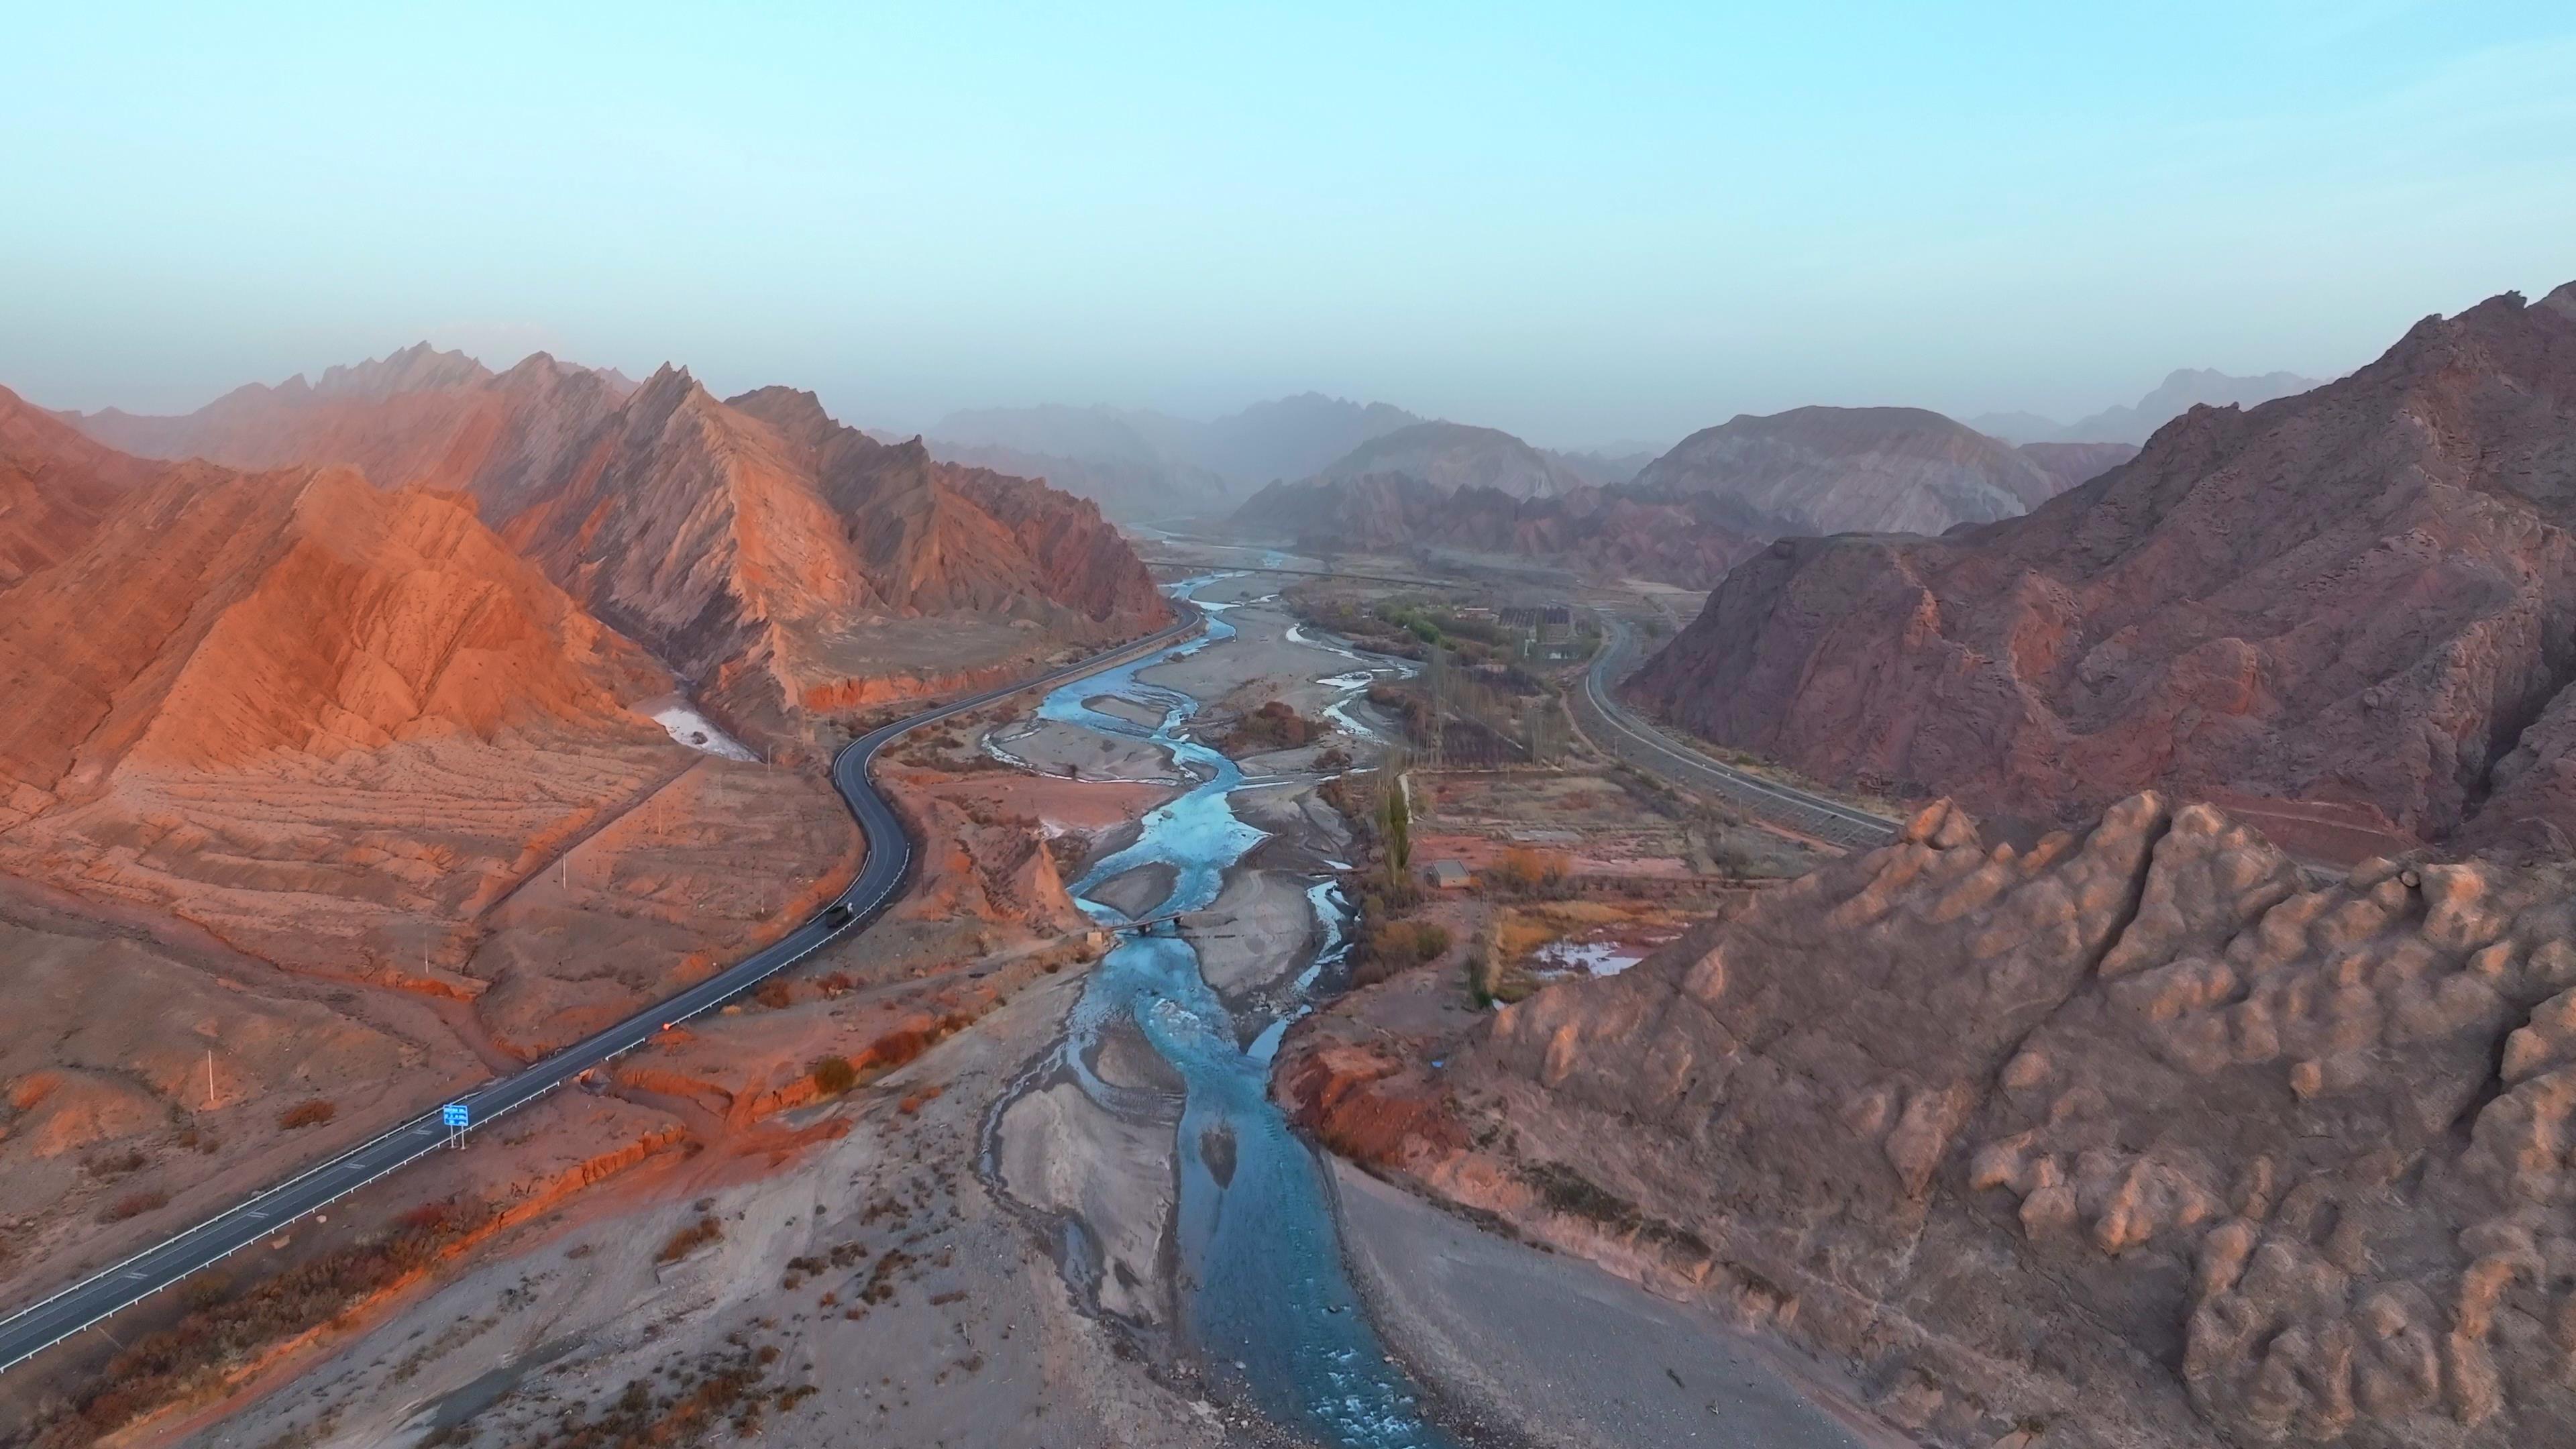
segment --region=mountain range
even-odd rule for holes
[[[2014,443],[2117,443],[2141,445],[2166,422],[2196,406],[2253,406],[2276,398],[2313,390],[2321,381],[2281,371],[2254,376],[2237,376],[2206,369],[2177,369],[2135,405],[2117,405],[2069,424],[2026,412],[1988,413],[1967,420],[1971,428]]]
[[[807,713],[1007,672],[1041,644],[1090,643],[1136,630],[1168,616],[1150,578],[1095,505],[1024,479],[933,460],[919,440],[886,444],[830,420],[810,394],[772,388],[720,402],[683,369],[666,367],[642,384],[536,354],[503,373],[423,344],[307,382],[240,388],[186,417],[142,417],[111,411],[69,419],[100,441],[156,457],[199,457],[234,468],[349,465],[381,484],[453,490],[470,498],[479,517],[597,616],[666,661],[735,727],[754,734],[793,734]]]
[[[1851,532],[1930,532],[2012,516],[2129,455],[2126,448],[2047,445],[2022,451],[1923,409],[1809,407],[1767,417],[1743,416],[1699,432],[1615,482],[1594,483],[1566,460],[1499,431],[1446,423],[1422,423],[1369,441],[1307,479],[1271,484],[1238,507],[1231,522],[1249,534],[1321,547],[1383,551],[1425,548],[1526,558],[1595,573],[1626,574],[1696,588],[1712,587],[1728,568],[1785,534]]]
[[[1732,569],[1702,614],[1629,682],[1629,696],[1721,743],[1761,751],[1820,777],[1951,794],[2006,818],[2074,819],[2149,785],[2222,800],[2282,836],[2334,855],[2443,839],[2565,847],[2576,822],[2576,369],[2576,283],[2534,304],[2512,294],[2418,324],[2379,359],[2342,380],[2254,407],[2200,406],[2163,426],[2136,459],[2018,516],[1930,539],[1850,536],[1784,541]]]

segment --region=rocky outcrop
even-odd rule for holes
[[[2576,1432],[2576,948],[2576,867],[2370,863],[2322,880],[2216,810],[2143,795],[2117,803],[2093,828],[2015,851],[1945,803],[1924,811],[1893,845],[1763,895],[1745,912],[1614,978],[1557,986],[1495,1014],[1488,1040],[1448,1073],[1474,1150],[1411,1155],[1409,1168],[1438,1190],[1614,1264],[1764,1308],[1769,1323],[1852,1362],[1887,1413],[1934,1444],[1985,1447],[2018,1428],[2070,1446],[2323,1444],[2502,1446],[2560,1442]],[[1323,1121],[1354,1117],[1318,1090]]]
[[[1632,680],[1629,696],[1717,741],[1773,755],[1814,775],[1952,792],[1989,811],[2042,820],[2078,818],[2142,787],[2339,806],[2353,824],[2425,839],[2519,840],[2560,850],[2576,821],[2576,538],[2576,284],[2535,305],[2509,295],[2419,325],[2378,361],[2341,381],[2251,410],[2198,408],[2162,429],[2137,459],[2020,517],[1940,539],[1849,538],[1784,542],[1732,571],[1703,614]]]
[[[1637,475],[1637,488],[1674,495],[1704,494],[1722,503],[1740,531],[1767,537],[1851,532],[1940,534],[1957,525],[2014,517],[2054,495],[2061,486],[2046,468],[2004,444],[1922,409],[1805,407],[1769,416],[1743,416],[1691,435]]]

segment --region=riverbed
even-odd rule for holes
[[[1250,791],[1300,780],[1277,768],[1260,777],[1188,735],[1202,701],[1172,683],[1185,661],[1237,637],[1228,617],[1248,587],[1223,574],[1181,586],[1209,614],[1207,631],[1187,645],[1051,694],[1037,713],[1043,722],[1154,749],[1193,785],[1143,818],[1134,840],[1093,863],[1068,887],[1078,903],[1102,924],[1177,917],[1177,932],[1126,934],[1089,977],[1057,1047],[999,1104],[992,1166],[1024,1201],[1055,1212],[1064,1232],[1067,1276],[1101,1308],[1157,1320],[1163,1308],[1142,1285],[1168,1244],[1170,1329],[1176,1349],[1217,1392],[1250,1404],[1300,1438],[1357,1449],[1438,1449],[1459,1442],[1429,1416],[1421,1387],[1387,1352],[1344,1269],[1329,1182],[1313,1151],[1291,1131],[1266,1091],[1277,1040],[1344,951],[1349,906],[1326,870],[1298,890],[1312,920],[1275,966],[1288,987],[1272,992],[1219,991],[1193,938],[1221,936],[1232,920],[1203,920],[1247,857],[1273,838],[1245,815],[1271,816],[1276,801],[1246,802]],[[1025,1189],[1011,1179],[1037,1168],[1021,1134],[1041,1128],[1090,1132],[1098,1161],[1134,1172],[1139,1129],[1167,1142],[1172,1192],[1161,1213],[1098,1191],[1079,1195],[1108,1209],[1105,1224],[1074,1211],[1060,1181]],[[1399,668],[1293,632],[1304,650],[1357,744],[1366,740],[1345,706],[1375,678]]]

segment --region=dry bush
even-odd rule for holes
[[[1571,859],[1565,853],[1516,845],[1505,851],[1501,860],[1481,873],[1482,880],[1491,889],[1510,895],[1531,895],[1561,889],[1571,872]]]
[[[692,1223],[674,1232],[666,1241],[656,1256],[656,1261],[662,1263],[678,1262],[699,1248],[722,1237],[723,1231],[720,1221],[711,1215],[702,1215]]]
[[[857,1082],[856,1067],[845,1057],[834,1055],[821,1058],[812,1064],[811,1074],[818,1090],[826,1096],[834,1096],[849,1091]]]
[[[287,1108],[277,1118],[280,1129],[291,1130],[328,1123],[336,1117],[336,1105],[328,1099],[312,1099]]]
[[[123,1195],[101,1210],[98,1216],[101,1222],[122,1221],[167,1205],[169,1198],[167,1193],[159,1190],[143,1190]]]
[[[144,1415],[199,1392],[219,1379],[224,1367],[252,1358],[260,1348],[312,1329],[431,1261],[443,1248],[488,1221],[488,1207],[451,1200],[404,1213],[395,1232],[375,1236],[284,1271],[233,1297],[215,1274],[190,1280],[182,1298],[190,1310],[175,1324],[138,1340],[107,1363],[92,1388],[57,1408],[22,1441],[38,1449],[79,1449]]]

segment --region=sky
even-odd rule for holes
[[[534,349],[639,375],[670,359],[724,392],[780,381],[814,389],[845,421],[911,431],[958,407],[1094,401],[1205,416],[1308,388],[1508,429],[1555,447],[1667,441],[1735,415],[1819,402],[2078,415],[2136,399],[2177,366],[2334,376],[2372,358],[2420,316],[2576,279],[2576,7],[2554,3],[2238,0],[2225,4],[1251,4],[401,5],[12,6],[0,64],[0,382],[45,405],[185,411],[227,389],[431,340],[503,365]]]

